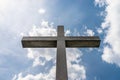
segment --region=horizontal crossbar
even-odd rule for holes
[[[57,37],[23,37],[22,42],[22,46],[25,48],[55,48],[57,45]],[[66,45],[65,43],[66,47],[70,48],[71,47],[78,47],[82,48],[89,47],[99,47],[100,43],[100,38],[97,36],[85,37],[82,36],[78,37],[66,37],[64,38]]]

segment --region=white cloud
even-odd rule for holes
[[[100,7],[104,7],[102,6],[106,5],[106,0],[95,0],[95,5],[97,6],[98,5]]]
[[[31,74],[28,74],[28,75],[24,77],[22,73],[19,73],[18,76],[15,75],[12,80],[55,80],[55,66],[53,66],[49,72],[45,74],[44,73],[40,73],[35,75]]]
[[[89,36],[94,36],[95,32],[94,34],[93,30],[89,29],[87,29],[86,34]]]
[[[106,29],[107,27],[106,35],[104,40],[104,44],[105,43],[109,44],[109,46],[105,46],[104,49],[102,57],[103,60],[109,63],[115,64],[119,66],[120,66],[120,50],[119,52],[120,48],[120,21],[119,23],[120,17],[120,1],[118,0],[107,0],[103,1],[103,3],[100,1],[100,0],[98,1],[96,0],[96,3],[100,4],[102,3],[102,5],[105,1],[107,5],[105,9],[105,11],[107,14],[105,17],[104,21],[101,26],[102,26],[103,29]]]
[[[65,32],[65,36],[69,35],[71,33],[70,30],[68,30]]]
[[[51,59],[55,59],[55,55],[56,57],[55,53],[55,49],[51,49],[48,48],[44,49],[28,49],[28,58],[35,60],[33,62],[33,67],[40,65],[44,65],[46,61],[50,61]],[[45,58],[45,60],[41,61],[41,58]]]
[[[36,1],[32,0],[34,1],[24,0],[19,0],[21,1],[17,0],[0,0],[0,28],[2,28],[6,30],[6,31],[8,30],[14,33],[15,34],[20,34],[21,32],[25,33],[23,32],[28,32],[31,28],[30,26],[37,22],[41,19],[41,16],[40,15],[36,13],[39,9],[39,7],[42,7],[44,5],[44,1],[47,1],[45,0],[34,0]],[[41,13],[45,12],[41,9]],[[38,2],[39,4],[39,5],[37,4]]]
[[[86,74],[84,66],[83,66],[79,64],[81,61],[82,60],[77,58],[80,58],[82,56],[82,52],[77,49],[71,48],[73,49],[69,49],[65,50],[67,51],[67,59],[68,67],[69,79],[72,80],[74,79],[79,80],[79,79],[81,80],[85,80],[86,78]],[[32,49],[30,48],[26,50],[28,50],[28,55],[27,55],[29,59],[33,60],[33,63],[32,68],[35,68],[37,66],[48,66],[48,64],[46,64],[47,62],[52,60],[53,62],[53,64],[57,63],[55,62],[56,60],[55,61],[56,57],[56,49],[48,49],[50,48],[42,49],[44,48],[40,49]],[[48,71],[47,73],[39,73],[35,75],[31,74],[27,74],[26,76],[23,76],[24,72],[19,73],[19,74],[14,76],[13,79],[14,80],[32,80],[30,79],[35,80],[54,80],[55,78],[55,68],[56,70],[55,66],[53,65],[52,66]],[[57,32],[55,28],[54,28],[52,24],[50,24],[46,21],[42,21],[40,26],[38,27],[34,26],[30,32],[29,31],[29,36],[56,36]],[[69,34],[70,32],[70,30],[68,30],[64,33]],[[74,64],[71,62],[75,62]]]
[[[69,79],[71,80],[75,80],[73,79],[78,80],[85,80],[86,78],[86,74],[85,67],[84,66],[79,64],[81,61],[82,60],[77,58],[80,58],[82,56],[82,52],[78,49],[74,48],[69,49],[68,47],[67,52],[67,58],[68,70],[69,75],[68,73],[69,76]],[[74,63],[75,64],[72,63],[73,61]]]
[[[32,29],[29,33],[30,36],[56,36],[57,35],[56,30],[53,26],[53,23],[49,24],[48,23],[47,21],[42,21],[40,26],[38,27],[34,25]]]
[[[47,11],[46,10],[42,8],[37,11],[41,14],[43,14]]]
[[[97,31],[100,35],[103,31],[101,28],[98,28]]]

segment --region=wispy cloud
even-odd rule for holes
[[[95,4],[96,6],[99,5],[97,6],[102,7],[106,5],[106,0],[95,0]]]

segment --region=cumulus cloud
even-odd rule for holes
[[[87,29],[87,35],[89,36],[93,36],[95,34],[91,29]]]
[[[103,31],[101,28],[98,28],[97,31],[100,35]]]
[[[69,49],[68,47],[67,52],[67,58],[68,70],[69,75],[68,73],[69,76],[69,79],[71,80],[75,80],[73,79],[78,80],[85,80],[86,78],[86,74],[85,67],[84,66],[79,64],[81,61],[82,60],[77,58],[80,58],[82,56],[82,52],[78,49],[74,48]],[[74,63],[75,64],[72,63],[73,61]]]
[[[102,57],[103,60],[109,63],[118,65],[119,67],[120,65],[120,50],[119,52],[120,48],[120,21],[119,23],[120,17],[120,6],[119,8],[120,4],[120,1],[118,0],[102,0],[104,1],[100,0],[95,0],[97,5],[98,3],[99,5],[103,4],[107,4],[107,6],[105,6],[105,12],[107,13],[105,17],[104,21],[101,26],[102,28],[102,29],[106,30],[105,33],[106,31],[106,35],[104,41],[105,44],[107,44],[109,45],[105,45],[104,48],[104,49]]]
[[[45,65],[46,60],[47,61],[50,61],[51,59],[55,59],[55,55],[56,57],[55,53],[55,49],[51,49],[48,48],[44,49],[28,49],[28,57],[29,59],[33,59],[34,60],[33,63],[33,67],[40,65]],[[43,60],[43,58],[44,58],[44,59]],[[41,60],[42,60],[42,61],[41,62]]]
[[[33,74],[28,73],[28,74],[24,76],[24,72],[19,73],[19,74],[14,76],[13,79],[14,80],[32,80],[30,79],[35,80],[54,80],[55,78],[55,73],[56,67],[55,69],[56,57],[56,49],[48,49],[50,48],[42,49],[34,49],[28,48],[30,49],[26,49],[28,50],[27,57],[32,60],[33,60],[32,68],[34,68],[38,66],[40,67],[43,66],[49,66],[49,64],[47,64],[47,62],[52,61],[52,63],[55,65],[51,65],[51,68],[44,73],[41,72],[35,75]],[[67,54],[68,71],[69,74],[68,75],[70,80],[76,79],[77,80],[85,80],[86,78],[86,74],[85,69],[83,65],[79,64],[81,61],[80,57],[82,56],[82,52],[78,49],[77,49],[71,48],[73,49],[68,49],[66,50]],[[46,21],[42,21],[39,27],[35,26],[34,25],[31,31],[30,31],[28,35],[31,36],[56,36],[57,34],[56,28],[54,26],[53,28],[53,23],[50,24],[50,23]],[[65,34],[68,35],[70,32],[70,30],[66,30]]]
[[[89,29],[86,28],[88,27],[85,27],[86,31],[85,30],[84,35],[90,36],[94,36],[94,34],[95,34],[93,30]]]
[[[26,74],[28,75],[24,77],[22,73],[18,73],[20,74],[14,76],[12,80],[55,80],[55,75],[54,77],[55,73],[55,66],[53,66],[49,72],[45,74],[46,73],[40,73],[35,75],[31,74]]]
[[[29,36],[56,36],[57,34],[56,30],[53,26],[53,23],[49,24],[48,23],[48,22],[43,20],[41,23],[42,24],[38,27],[34,25],[32,29],[29,33]]]

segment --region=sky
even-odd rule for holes
[[[101,40],[101,43],[99,48],[66,48],[67,61],[68,75],[68,80],[120,80],[120,50],[119,52],[120,46],[120,21],[120,1],[118,0],[0,0],[0,80],[55,80],[56,66],[56,48],[23,48],[21,42],[23,36],[57,36],[57,30],[56,30],[58,25],[64,25],[65,33],[66,36],[99,36]]]

